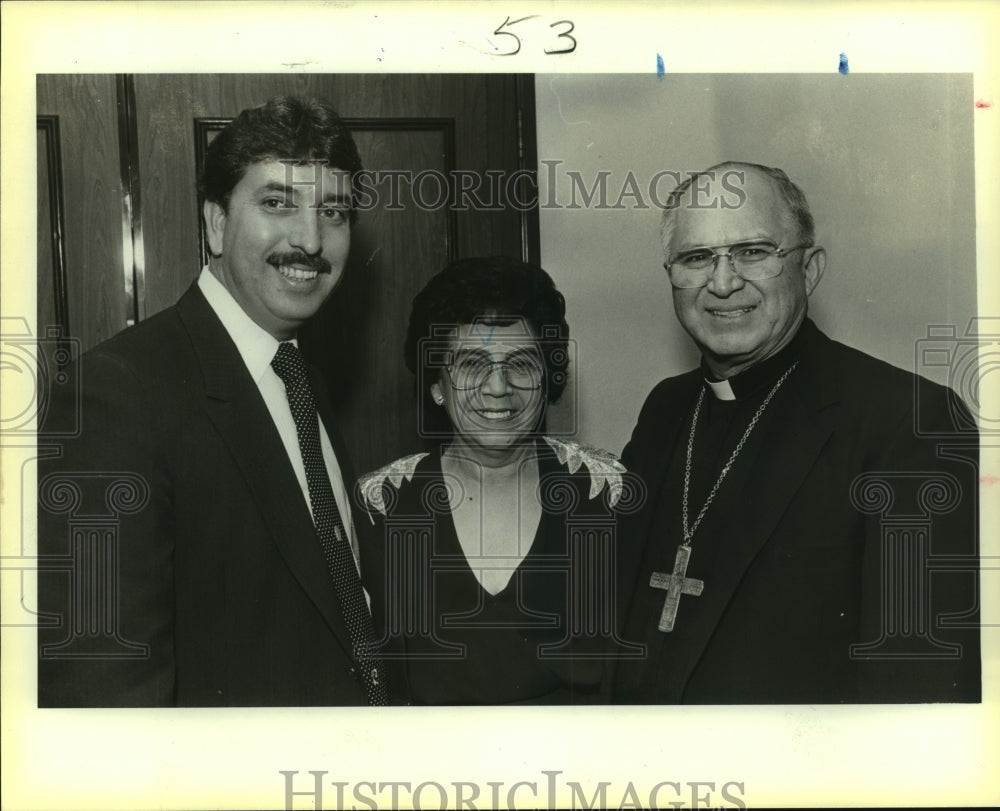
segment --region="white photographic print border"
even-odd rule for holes
[[[1000,800],[997,706],[999,699],[998,500],[985,495],[1000,479],[1000,444],[984,433],[982,450],[983,700],[981,705],[511,708],[410,708],[376,712],[361,708],[38,710],[35,699],[35,630],[4,622],[2,668],[4,808],[78,808],[655,807],[990,805]],[[987,325],[1000,314],[1000,283],[994,270],[1000,246],[997,146],[1000,142],[1000,59],[994,54],[1000,16],[990,4],[633,3],[516,3],[3,3],[2,317],[5,342],[33,339],[35,327],[35,76],[48,73],[288,72],[523,72],[536,74],[536,88],[549,86],[548,74],[648,74],[654,82],[692,75],[827,74],[847,80],[879,74],[959,74],[972,76],[978,317]],[[30,411],[34,381],[3,366],[4,424],[13,425],[28,408],[28,432],[6,432],[2,440],[2,614],[13,618],[32,605],[35,483]],[[981,345],[976,393],[983,421],[1000,412],[997,375],[990,375],[994,342]],[[542,265],[566,247],[542,212]],[[597,442],[620,451],[620,432],[595,430]],[[641,368],[646,390],[670,372]],[[639,404],[631,393],[622,431],[631,429]],[[666,326],[647,340],[661,345],[676,335]],[[672,324],[665,287],[654,302]],[[948,336],[926,333],[902,350],[915,357],[918,339]],[[955,336],[964,336],[970,323],[955,318]],[[684,172],[705,166],[665,166]],[[655,228],[656,214],[639,214]],[[572,109],[554,112],[573,122]],[[573,335],[585,347],[586,329]],[[634,270],[651,281],[651,268]]]

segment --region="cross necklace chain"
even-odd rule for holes
[[[664,632],[673,631],[681,595],[700,596],[704,588],[704,581],[687,577],[686,572],[691,553],[691,540],[728,473],[772,398],[799,362],[795,361],[779,378],[763,400],[721,471],[693,523],[689,525],[689,493],[694,441],[698,419],[705,395],[704,385],[700,391],[693,413],[687,445],[682,498],[682,517],[683,539],[677,550],[672,573],[653,572],[649,586],[667,591],[657,630]]]

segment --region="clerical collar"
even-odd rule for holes
[[[703,360],[701,364],[702,373],[706,384],[717,400],[729,401],[740,399],[774,383],[802,353],[803,348],[809,344],[817,332],[815,325],[807,318],[789,343],[776,354],[728,379],[716,380]]]
[[[714,381],[706,377],[705,382],[714,395],[717,400],[726,401],[732,401],[736,399],[735,394],[729,380]]]

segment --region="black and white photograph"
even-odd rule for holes
[[[632,5],[617,19],[591,6],[491,3],[450,17],[444,4],[290,4],[288,19],[250,4],[145,4],[131,19],[112,4],[90,5],[119,37],[80,55],[4,57],[4,553],[4,761],[19,772],[9,807],[517,808],[970,805],[1000,800],[987,765],[997,753],[996,458],[996,284],[985,271],[996,246],[996,66],[981,35],[998,21],[974,5],[943,20],[915,9],[906,39],[875,57],[886,20],[797,9],[769,24]],[[64,32],[43,4],[26,4],[22,30]],[[273,37],[284,28],[323,35],[344,53]],[[137,48],[156,25],[176,47]],[[215,36],[220,50],[200,62],[194,52]],[[38,203],[13,215],[12,194]],[[9,133],[25,151],[14,171]],[[943,56],[920,50],[935,33]]]

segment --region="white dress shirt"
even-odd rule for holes
[[[305,469],[298,441],[297,432],[283,383],[270,365],[279,347],[279,341],[253,321],[207,267],[202,268],[197,284],[211,307],[234,342],[252,378],[256,384],[278,431],[298,481],[306,505],[312,512]],[[323,457],[334,496],[358,566],[358,544],[349,507],[350,502],[339,466],[321,417],[319,429]]]

